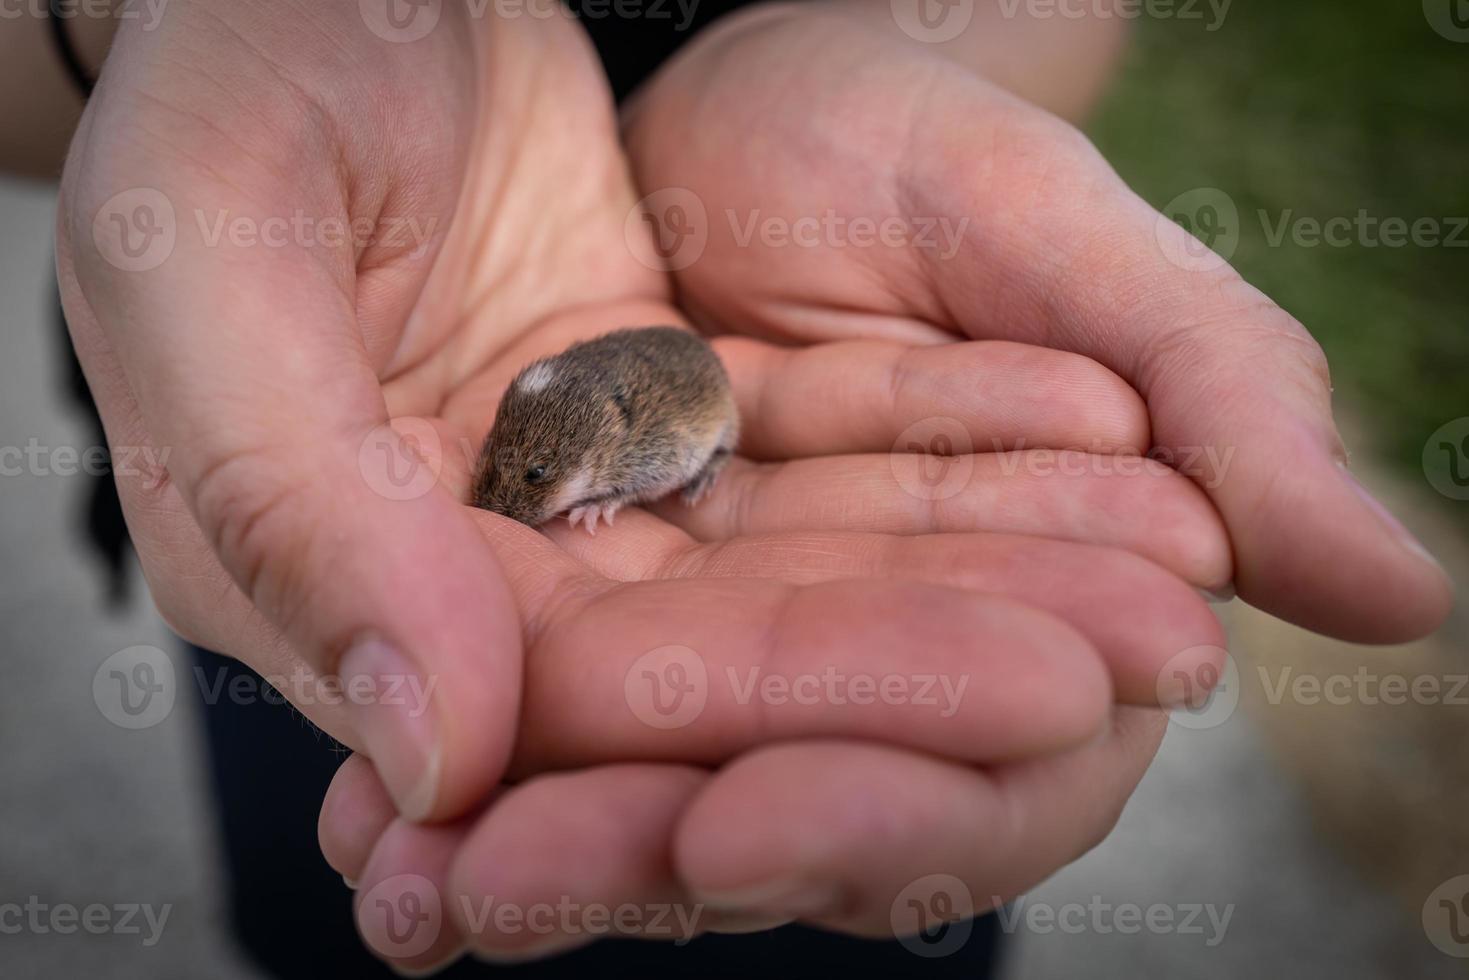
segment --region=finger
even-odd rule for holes
[[[553,538],[573,555],[609,577],[629,581],[652,577],[756,577],[799,583],[879,577],[928,582],[1011,598],[1059,616],[1088,638],[1106,662],[1119,703],[1174,706],[1186,703],[1191,695],[1179,675],[1199,681],[1217,676],[1225,654],[1225,641],[1219,621],[1195,590],[1153,563],[1125,551],[1013,535],[960,533],[901,537],[851,532],[819,532],[743,537],[697,545],[650,516],[633,510],[613,530],[593,538],[574,529],[554,529]]]
[[[376,844],[398,813],[391,797],[367,758],[353,753],[346,759],[334,775],[323,802],[318,820],[318,841],[324,857],[329,865],[343,876],[349,886],[355,888]]]
[[[886,746],[834,742],[776,745],[751,752],[720,771],[690,805],[676,832],[675,865],[695,898],[715,908],[793,915],[825,927],[872,936],[914,933],[925,925],[909,902],[928,908],[936,886],[946,886],[954,919],[990,909],[1036,883],[1097,844],[1112,827],[1158,745],[1165,722],[1159,712],[1121,708],[1114,730],[1105,738],[1069,753],[982,772]]]
[[[1148,558],[1197,586],[1212,591],[1225,590],[1231,578],[1231,552],[1217,514],[1199,488],[1167,466],[1142,457],[1033,450],[1015,453],[945,456],[910,453],[838,457],[761,465],[733,461],[705,500],[691,509],[672,499],[653,506],[653,512],[704,541],[738,536],[814,530],[842,530],[905,534],[985,531],[1030,535],[1121,548]]]
[[[1078,134],[1050,120],[1020,121],[1009,111],[1010,128],[973,135],[999,151],[991,180],[952,180],[959,154],[928,143],[933,126],[909,126],[919,137],[906,158],[903,186],[921,188],[922,205],[942,214],[969,216],[975,226],[1007,225],[1007,236],[968,235],[951,261],[929,263],[937,300],[967,335],[1045,343],[1093,357],[1132,383],[1148,402],[1155,445],[1176,459],[1207,452],[1218,464],[1194,476],[1224,517],[1236,550],[1236,584],[1243,599],[1307,627],[1358,642],[1397,642],[1427,634],[1444,620],[1452,603],[1449,580],[1420,544],[1360,487],[1348,471],[1331,410],[1331,387],[1324,355],[1304,327],[1181,229],[1133,194]],[[939,104],[925,103],[936,118],[958,110],[971,117],[1000,114],[992,89],[978,84],[957,87]],[[1017,186],[1035,187],[1022,213],[1012,206]],[[1033,161],[1044,158],[1047,168],[1042,184]]]
[[[448,890],[456,897],[454,924],[476,955],[497,960],[517,960],[557,953],[610,935],[686,942],[705,926],[700,909],[688,901],[671,868],[669,844],[678,816],[709,775],[692,767],[629,764],[542,776],[509,790],[466,835],[454,858]]]
[[[979,342],[920,347],[877,341],[840,342],[799,348],[781,347],[748,338],[725,336],[713,341],[728,371],[742,418],[740,455],[756,459],[786,459],[825,455],[890,452],[902,438],[925,438],[951,420],[964,446],[955,452],[982,452],[1029,447],[1143,454],[1149,446],[1147,410],[1130,386],[1095,361],[1062,351],[1002,342]]]
[[[454,855],[469,826],[465,821],[428,826],[411,823],[400,818],[392,821],[375,844],[354,895],[354,915],[360,937],[368,948],[400,973],[424,976],[457,960],[465,950],[465,943],[454,922],[454,896],[446,884]]]
[[[669,843],[679,814],[708,777],[705,771],[683,766],[616,765],[539,777],[503,793],[472,822],[455,824],[454,855],[447,878],[432,881],[435,891],[449,897],[443,928],[463,937],[475,955],[501,961],[549,955],[606,935],[631,936],[681,943],[700,931],[741,932],[783,925],[785,918],[715,913],[689,904],[670,864]],[[321,840],[332,865],[355,881],[394,819],[389,797],[369,764],[356,755],[337,774],[321,813]],[[420,864],[404,854],[398,866],[427,870],[432,853]],[[437,853],[438,835],[397,843],[401,849],[421,840]],[[353,809],[362,803],[373,815],[367,820]]]
[[[639,759],[715,763],[768,739],[837,734],[881,738],[965,759],[992,760],[1048,751],[1092,738],[1105,723],[1112,693],[1106,666],[1085,638],[1057,618],[1012,601],[937,585],[897,581],[837,581],[798,586],[748,578],[688,579],[615,583],[566,570],[577,566],[537,534],[495,515],[481,514],[481,524],[494,541],[522,603],[541,612],[526,621],[528,651],[523,716],[514,772]]]

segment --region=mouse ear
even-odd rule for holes
[[[625,427],[631,428],[634,420],[630,395],[624,386],[619,383],[614,385],[611,400],[622,418]]]
[[[511,390],[526,393],[536,393],[546,388],[556,376],[556,369],[552,358],[547,357],[537,360],[528,365],[519,372],[512,383]]]

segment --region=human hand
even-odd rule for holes
[[[563,18],[475,21],[453,4],[443,27],[411,46],[386,43],[337,6],[203,3],[187,6],[149,35],[125,26],[75,141],[63,182],[57,260],[70,326],[114,447],[144,447],[167,464],[166,481],[120,481],[125,512],[159,608],[181,635],[291,681],[282,692],[327,732],[371,756],[406,817],[446,818],[476,803],[506,774],[620,758],[686,758],[715,763],[776,734],[870,735],[977,762],[1062,749],[1100,730],[1114,687],[1126,701],[1181,701],[1182,691],[1154,683],[1160,663],[1185,650],[1191,670],[1216,661],[1217,632],[1195,597],[1152,564],[1084,544],[1093,533],[1187,571],[1228,565],[1215,522],[1189,485],[1155,472],[1095,494],[1150,503],[1148,515],[1071,526],[1076,543],[1035,550],[996,538],[775,537],[710,550],[660,521],[623,519],[600,553],[534,581],[555,587],[538,593],[495,558],[545,551],[545,538],[461,506],[454,449],[482,438],[502,386],[530,358],[625,323],[677,322],[664,276],[633,261],[623,232],[634,198],[614,136],[611,105],[584,41]],[[907,507],[918,531],[928,505],[903,498],[888,451],[903,428],[971,385],[987,363],[1006,372],[999,385],[1069,378],[1100,411],[1074,426],[1052,398],[1000,417],[947,404],[979,440],[1035,430],[1051,444],[1136,446],[1140,412],[1118,379],[1068,354],[971,344],[933,384],[891,403],[894,345],[853,345],[796,359],[764,346],[722,345],[756,432],[788,442],[812,409],[795,398],[765,410],[747,400],[775,370],[796,388],[834,366],[869,380],[839,436],[845,452],[824,467],[758,467],[799,508]],[[808,656],[903,671],[984,672],[1014,686],[971,698],[959,720],[936,726],[920,712],[798,712],[767,731],[751,712],[710,711],[707,738],[686,749],[594,712],[568,723],[551,693],[592,649],[615,644],[584,696],[618,703],[630,659],[676,641],[732,668]],[[366,240],[291,237],[276,243],[235,234],[237,219],[264,235],[283,212],[373,229]],[[731,476],[726,489],[683,520],[709,520],[776,496]],[[431,485],[401,495],[378,453],[422,462]],[[1161,627],[1142,629],[1122,614],[1118,588],[1143,591]],[[377,697],[329,699],[318,684],[335,675],[365,677]],[[1023,530],[1047,515],[1016,497],[994,529]],[[162,253],[123,247],[171,213]],[[1057,575],[1080,581],[1100,567],[1113,571],[1103,583],[1051,596]],[[416,218],[422,239],[387,241],[389,222]],[[1146,522],[1175,525],[1162,546],[1137,540]],[[386,696],[410,677],[427,702]],[[922,657],[895,659],[918,636]],[[542,671],[521,676],[525,653]],[[665,611],[649,632],[648,605]],[[884,577],[919,580],[875,589]]]
[[[1425,551],[1351,477],[1332,419],[1326,359],[1304,328],[1191,238],[1136,197],[1078,131],[964,68],[964,38],[930,46],[901,33],[886,3],[766,5],[723,21],[691,43],[642,91],[626,115],[625,138],[641,190],[706,213],[698,258],[675,257],[680,302],[702,325],[795,343],[865,335],[928,345],[960,337],[1001,338],[1077,352],[1113,368],[1146,398],[1154,451],[1196,480],[1222,515],[1234,549],[1233,583],[1246,601],[1310,628],[1356,641],[1392,643],[1428,633],[1445,618],[1451,601],[1449,581]],[[814,230],[828,213],[844,222],[897,220],[899,244],[861,247],[851,231]],[[784,528],[779,512],[765,512],[745,527],[750,532]],[[794,243],[804,218],[808,244]],[[774,239],[763,228],[769,218],[778,222]]]
[[[764,746],[713,773],[693,766],[616,764],[540,776],[503,790],[477,820],[428,827],[403,821],[366,760],[352,756],[338,770],[323,806],[319,829],[324,854],[357,892],[357,920],[368,946],[399,970],[418,975],[446,966],[465,952],[492,960],[519,960],[568,951],[605,936],[684,941],[703,932],[748,932],[797,920],[871,938],[928,933],[952,949],[968,935],[963,921],[1011,899],[1094,846],[1109,832],[1155,752],[1167,723],[1156,709],[1118,708],[1108,732],[1084,746],[1024,762],[975,769],[872,742],[812,740]]]
[[[1109,505],[1092,513],[1093,535],[1119,537],[1122,549],[990,532],[911,535],[862,532],[797,532],[701,541],[636,507],[594,538],[557,522],[540,534],[490,514],[477,514],[528,617],[524,717],[510,784],[468,819],[427,827],[401,820],[370,767],[355,759],[342,768],[322,812],[322,844],[330,862],[359,885],[358,923],[371,950],[415,974],[444,965],[468,949],[493,958],[536,956],[597,938],[596,909],[640,908],[649,938],[683,938],[653,906],[676,905],[702,929],[747,930],[797,918],[868,936],[924,926],[913,909],[946,903],[961,916],[980,911],[1045,876],[1098,840],[1111,825],[1162,736],[1161,715],[1120,708],[1106,734],[1081,722],[1109,709],[1083,701],[1110,683],[1082,658],[1048,669],[1069,647],[1008,598],[1051,610],[1094,643],[1119,699],[1178,704],[1190,694],[1178,676],[1203,680],[1219,667],[1218,626],[1191,589],[1164,569],[1125,550],[1152,529],[1129,511],[1130,501],[1151,500],[1156,518],[1177,525],[1175,562],[1205,569],[1226,559],[1219,527],[1191,484],[1167,472],[1149,492],[1098,482]],[[721,338],[743,416],[776,445],[800,438],[830,399],[819,380],[839,376],[854,387],[828,436],[889,446],[911,416],[927,417],[944,402],[981,437],[1006,431],[972,392],[1028,378],[1023,349],[965,343],[923,373],[935,387],[904,386],[909,402],[890,406],[891,384],[855,384],[903,350],[886,344],[840,344],[782,352]],[[739,697],[740,679],[816,677],[832,667],[849,677],[970,679],[990,690],[957,698],[949,715],[919,705]],[[901,493],[901,479],[850,481],[867,457],[858,455],[782,464],[741,464],[750,471],[787,469],[790,509],[854,508]],[[659,507],[686,524],[733,525],[750,494],[722,482],[699,511]],[[1062,386],[1031,425],[1063,443],[1106,438],[1085,412],[1068,422],[1052,414],[1071,389]],[[659,724],[638,696],[653,673],[652,697],[662,699],[671,666],[681,667],[693,712]],[[582,911],[547,926],[503,928],[493,912],[569,908]],[[1138,418],[1130,391],[1113,379],[1094,418]],[[452,489],[468,487],[467,460],[444,459],[440,476]],[[1018,495],[1003,508],[1015,519],[1039,521],[1047,510]],[[914,581],[964,590],[968,599],[939,606]],[[799,396],[761,397],[763,385],[782,380]],[[1021,357],[990,373],[975,354]],[[972,482],[983,493],[1007,494],[993,474]],[[673,642],[679,656],[665,663],[648,657]],[[991,764],[980,771],[933,756]],[[896,467],[922,458],[878,456]],[[976,839],[975,826],[994,827],[994,836]]]

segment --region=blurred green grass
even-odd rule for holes
[[[1292,218],[1355,218],[1361,208],[1377,218],[1469,218],[1469,44],[1449,42],[1430,27],[1419,0],[1235,0],[1218,30],[1208,32],[1205,20],[1142,19],[1123,69],[1088,131],[1124,178],[1156,208],[1194,188],[1215,187],[1228,193],[1240,210],[1240,241],[1231,261],[1242,274],[1301,320],[1324,346],[1331,360],[1338,401],[1364,418],[1374,444],[1370,448],[1410,478],[1423,479],[1420,457],[1427,437],[1440,425],[1469,412],[1469,228],[1460,233],[1460,247],[1368,247],[1354,233],[1349,246],[1272,244],[1267,234],[1289,211]]]

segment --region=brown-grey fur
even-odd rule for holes
[[[563,504],[595,508],[587,528],[594,530],[599,505],[606,520],[621,504],[647,502],[680,488],[691,504],[711,485],[737,442],[738,418],[729,382],[721,362],[706,342],[690,332],[669,326],[620,330],[575,346],[524,368],[505,393],[478,462],[471,490],[471,503],[536,527],[567,508],[552,508],[579,470],[593,475],[585,498]],[[550,379],[537,391],[523,383],[528,375],[550,369]],[[527,474],[540,465],[547,469],[538,482],[528,481]]]

